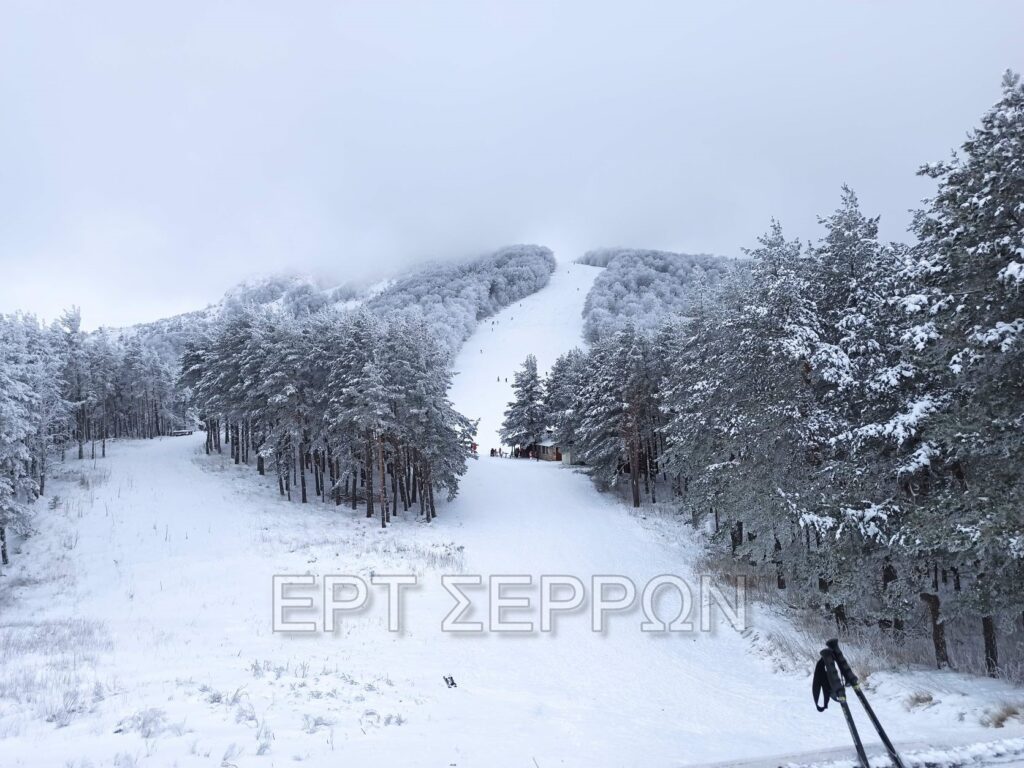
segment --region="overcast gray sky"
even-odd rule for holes
[[[881,214],[884,236],[902,238],[910,209],[931,187],[913,174],[919,163],[944,157],[998,96],[1002,70],[1024,68],[1024,2],[916,2],[481,2],[65,2],[0,1],[0,312],[27,308],[50,319],[71,302],[82,306],[87,327],[143,321],[205,305],[243,278],[289,269],[359,279],[424,258],[471,253],[514,242],[547,243],[564,259],[606,244],[737,255],[777,216],[791,236],[816,237],[815,216],[835,207],[841,182],[852,184],[868,212]]]

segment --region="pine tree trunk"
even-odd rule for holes
[[[298,467],[301,495],[301,501],[303,504],[308,503],[305,467],[305,445],[300,441],[298,448]]]
[[[840,604],[833,609],[833,612],[838,632],[842,633],[846,632],[848,625],[848,621],[845,606],[846,605]]]
[[[996,677],[998,670],[998,654],[997,641],[994,618],[989,615],[982,618],[982,622],[984,641],[986,670],[989,677]]]
[[[366,449],[366,461],[363,476],[366,493],[367,504],[366,513],[366,518],[372,518],[374,514],[373,469],[373,456],[372,443],[368,439]]]
[[[335,503],[336,506],[340,506],[342,499],[341,490],[338,486],[342,477],[340,465],[340,459],[335,459],[333,466],[334,467],[333,471],[335,479],[335,485],[333,490]]]
[[[921,593],[920,597],[928,607],[932,631],[932,635],[937,667],[941,669],[949,666],[948,649],[945,636],[945,630],[940,611],[941,603],[938,594]]]
[[[357,491],[358,493],[357,482],[359,468],[357,463],[353,462],[351,482],[352,489],[351,496],[351,502],[353,511],[357,509]]]
[[[378,442],[378,455],[380,475],[380,495],[381,517],[381,527],[386,529],[389,516],[389,508],[387,494],[386,471],[383,447],[383,440]]]
[[[648,446],[647,463],[646,462],[648,476],[650,477],[650,495],[652,504],[657,504],[656,495],[657,471],[656,462],[652,455],[650,442],[648,442]]]
[[[630,466],[631,484],[633,507],[637,509],[640,505],[639,467],[639,452],[634,444],[630,448]]]
[[[9,565],[9,561],[7,545],[6,528],[2,525],[0,525],[0,564],[5,565]]]
[[[336,463],[329,443],[326,448],[326,455],[325,460],[329,475],[328,481],[330,485],[333,500],[338,504],[337,476],[336,469]]]
[[[315,451],[312,454],[312,468],[314,483],[314,496],[320,498],[322,495],[322,481],[319,453]]]
[[[403,508],[403,512],[408,512],[409,506],[407,481],[408,475],[405,465],[405,458],[404,455],[400,468],[396,466],[398,492],[400,493]]]
[[[392,481],[391,485],[392,493],[392,514],[397,516],[398,508],[399,493],[398,486],[397,467],[393,462],[391,469],[391,477]],[[397,463],[397,455],[395,460]]]

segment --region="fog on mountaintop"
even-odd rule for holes
[[[867,210],[881,214],[883,236],[901,237],[911,208],[929,189],[912,171],[959,143],[966,125],[997,97],[1000,72],[1024,66],[1019,40],[1024,10],[1019,4],[875,3],[687,4],[663,1],[623,6],[606,3],[512,4],[468,3],[171,4],[161,9],[127,2],[76,5],[15,2],[0,7],[0,91],[3,182],[0,186],[0,310],[29,309],[51,318],[70,303],[82,303],[85,326],[130,324],[205,306],[241,280],[287,269],[319,275],[332,285],[395,273],[420,260],[475,255],[510,243],[539,243],[569,261],[592,247],[623,246],[736,256],[777,216],[794,235],[816,237],[815,214],[833,209],[844,181],[856,188]]]

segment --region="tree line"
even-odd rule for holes
[[[83,332],[78,308],[64,312],[60,319],[46,326],[33,316],[22,314],[0,315],[0,564],[9,564],[8,532],[25,535],[31,531],[30,505],[45,492],[51,459],[105,457],[108,438],[148,438],[161,435],[182,424],[187,405],[175,388],[176,371],[130,333],[115,334],[105,329],[90,333]]]
[[[457,412],[446,396],[452,377],[447,352],[424,325],[403,317],[388,321],[366,308],[347,313],[325,310],[299,317],[288,316],[260,306],[239,310],[205,338],[191,342],[184,353],[181,385],[189,391],[206,430],[206,452],[228,450],[235,464],[253,464],[260,475],[271,473],[282,496],[306,503],[314,499],[357,508],[362,502],[367,517],[377,516],[385,528],[393,515],[415,507],[428,522],[436,516],[435,489],[453,498],[467,466],[475,424]]]
[[[820,220],[825,234],[814,244],[787,238],[776,221],[749,252],[750,264],[732,269],[714,287],[701,280],[691,288],[686,317],[669,318],[653,334],[630,326],[557,360],[543,384],[524,384],[537,373],[527,364],[510,415],[530,413],[606,487],[626,485],[634,505],[664,495],[693,525],[710,531],[711,546],[773,583],[789,604],[831,615],[840,631],[871,624],[895,635],[929,629],[938,666],[951,663],[945,625],[954,617],[978,627],[988,674],[999,671],[999,639],[1014,632],[1024,618],[1024,296],[1024,90],[1017,75],[1007,74],[1002,97],[951,160],[920,169],[937,183],[936,193],[913,218],[911,245],[879,241],[877,219],[863,215],[854,192],[844,186],[839,209]],[[547,407],[540,419],[519,394],[538,399]]]

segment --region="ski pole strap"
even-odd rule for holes
[[[831,697],[828,676],[825,667],[825,659],[819,658],[814,671],[812,683],[812,694],[817,711],[822,712],[828,708],[829,701]],[[823,706],[818,703],[820,695],[824,692],[823,702]]]

